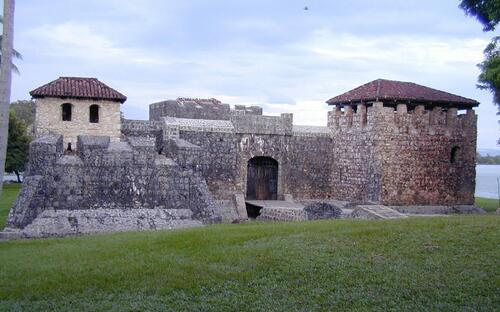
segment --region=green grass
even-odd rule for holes
[[[0,229],[3,229],[5,225],[6,220],[11,207],[20,189],[21,185],[19,184],[11,184],[7,183],[3,185],[3,190],[2,195],[0,199]]]
[[[500,306],[500,247],[500,217],[492,215],[480,216],[461,216],[382,221],[340,220],[282,223],[265,223],[253,222],[235,225],[219,225],[187,230],[126,233],[52,239],[0,242],[0,311],[23,310],[50,311],[244,311],[419,310],[462,310],[493,311]],[[4,221],[19,185],[8,185],[0,202],[1,225]],[[478,199],[477,204],[491,211],[489,200]]]
[[[418,311],[493,311],[500,306],[500,247],[500,218],[493,215],[481,216],[459,216],[382,221],[336,220],[308,222],[270,223],[253,222],[234,225],[217,225],[189,230],[124,233],[55,239],[0,242],[0,310],[119,311],[294,311],[395,310]]]
[[[499,201],[496,199],[492,199],[475,197],[475,205],[482,208],[483,209],[488,212],[491,213],[495,212],[499,206]]]

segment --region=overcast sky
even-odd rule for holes
[[[147,120],[149,103],[180,97],[214,97],[226,103],[261,105],[267,115],[293,111],[295,124],[326,125],[327,99],[378,78],[410,81],[478,100],[482,103],[479,108],[478,148],[496,148],[495,141],[500,135],[491,93],[474,88],[479,70],[475,65],[483,60],[482,51],[495,33],[483,33],[481,25],[458,8],[458,0],[418,0],[392,1],[388,0],[304,1],[284,0],[280,1],[156,0],[24,0],[16,2],[15,46],[23,55],[24,61],[15,61],[22,74],[14,77],[12,100],[29,99],[29,91],[61,76],[95,77],[126,95],[128,99],[122,107],[126,118]]]

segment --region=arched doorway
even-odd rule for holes
[[[247,172],[247,191],[246,198],[250,200],[277,200],[278,190],[278,162],[270,157],[254,157],[248,161]]]

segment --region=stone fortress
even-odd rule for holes
[[[412,83],[378,79],[326,101],[334,108],[328,113],[327,127],[293,125],[293,115],[265,116],[261,107],[236,105],[232,108],[214,99],[179,98],[149,105],[149,120],[128,120],[120,117],[120,105],[126,101],[125,96],[94,78],[62,77],[30,92],[36,103],[36,139],[31,143],[28,167],[22,189],[9,215],[7,233],[26,237],[76,234],[106,231],[174,228],[254,218],[265,220],[300,220],[308,218],[303,207],[314,200],[354,209],[350,216],[381,218],[385,216],[404,216],[400,213],[426,211],[431,206],[441,212],[457,211],[474,202],[475,179],[476,117],[473,107],[479,105],[476,101]]]

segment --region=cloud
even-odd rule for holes
[[[304,12],[301,7],[285,3],[201,1],[195,2],[146,0],[140,4],[115,0],[102,1],[92,0],[84,7],[78,1],[57,3],[49,10],[39,3],[34,10],[42,18],[26,19],[20,24],[16,43],[26,59],[20,64],[22,76],[15,79],[14,97],[25,98],[28,90],[62,75],[90,75],[95,76],[127,95],[128,99],[123,109],[127,118],[147,118],[148,103],[181,96],[196,97],[215,97],[226,103],[263,106],[267,115],[293,111],[296,124],[326,125],[326,100],[373,79],[382,78],[411,81],[491,103],[491,95],[473,88],[478,72],[475,65],[483,60],[482,51],[488,42],[474,21],[463,16],[461,11],[453,15],[442,15],[451,5],[439,4],[432,13],[418,1],[392,2],[330,2],[311,4],[311,10]],[[69,11],[63,16],[53,13],[62,7]],[[22,2],[19,13],[30,6],[30,2]],[[401,14],[401,10],[413,10],[411,16]],[[482,127],[497,128],[495,119],[493,124]]]
[[[399,66],[404,65],[410,68],[415,68],[428,71],[436,71],[437,67],[443,69],[456,66],[458,64],[476,64],[482,60],[482,50],[488,44],[487,40],[476,38],[459,38],[420,36],[387,35],[383,36],[355,36],[348,34],[336,34],[328,30],[322,29],[314,32],[310,40],[300,43],[301,48],[312,52],[323,59],[338,62],[344,62],[359,63],[367,65],[382,65]]]
[[[104,35],[105,31],[95,29],[89,25],[72,22],[65,22],[65,23],[54,25],[45,25],[29,31],[29,36],[36,42],[38,47],[43,47],[40,52],[55,58],[71,58],[86,62],[113,63],[148,65],[163,65],[168,64],[167,60],[163,57],[159,57],[142,49],[121,46],[118,41],[113,40]]]

